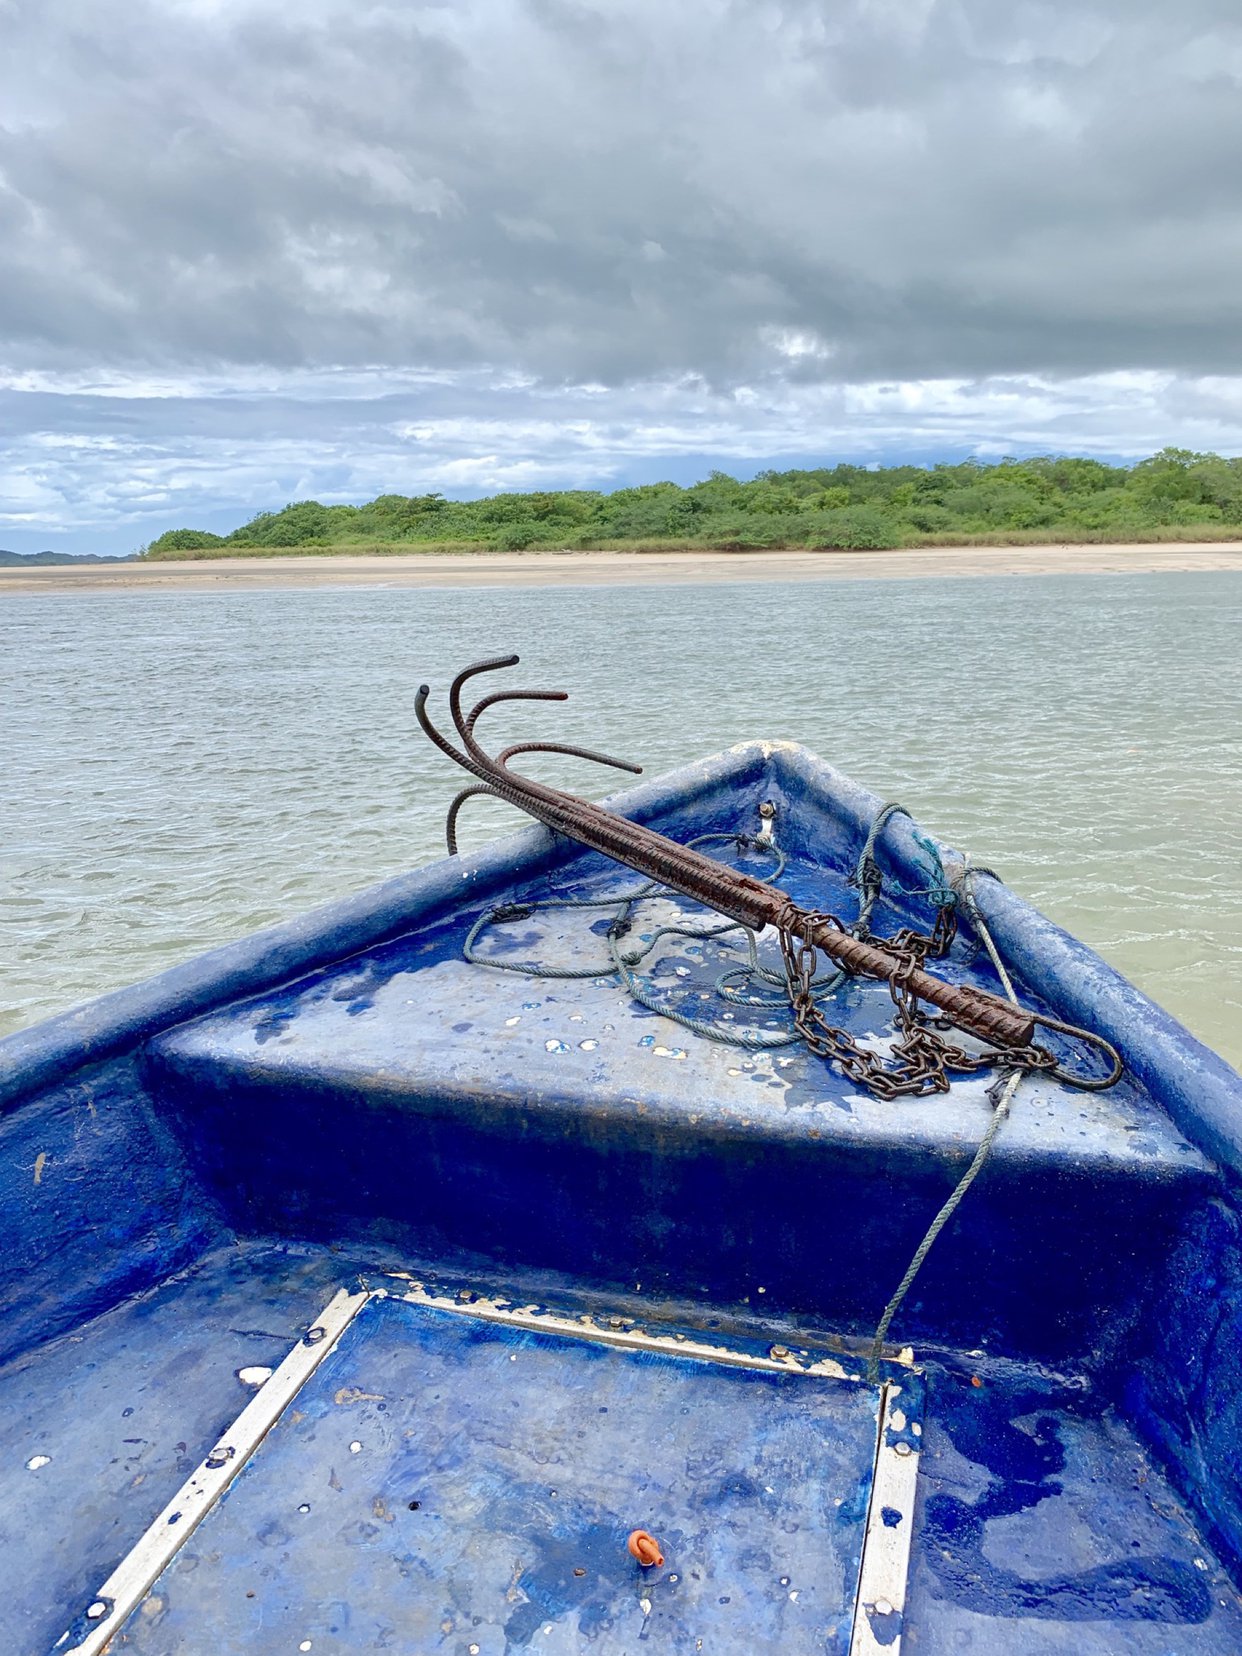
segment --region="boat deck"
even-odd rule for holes
[[[787,1323],[695,1327],[684,1307],[643,1322],[524,1284],[505,1294],[414,1281],[362,1265],[361,1275],[384,1295],[368,1298],[250,1455],[226,1495],[189,1535],[164,1540],[165,1563],[109,1648],[160,1655],[164,1651],[463,1652],[783,1649],[794,1654],[850,1650],[856,1605],[877,1650],[901,1627],[906,1651],[1084,1652],[1086,1656],[1222,1656],[1242,1648],[1242,1602],[1177,1498],[1126,1427],[1084,1382],[1031,1367],[943,1356],[886,1365],[885,1486],[877,1490],[878,1390],[863,1383],[848,1342],[822,1341]],[[88,1611],[150,1527],[166,1533],[189,1480],[253,1400],[273,1385],[339,1287],[357,1288],[360,1275],[336,1252],[254,1243],[227,1249],[0,1372],[0,1452],[10,1471],[1,1538],[6,1578],[0,1637],[10,1651],[50,1651],[65,1630],[64,1606],[81,1607],[66,1650],[93,1636]],[[869,1527],[913,1546],[904,1618],[859,1573]],[[624,1549],[634,1527],[656,1532],[666,1552],[663,1568],[641,1571]]]

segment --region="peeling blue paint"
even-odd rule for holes
[[[903,1615],[892,1608],[882,1611],[874,1606],[866,1606],[865,1612],[873,1636],[877,1644],[886,1648],[895,1645],[900,1638],[903,1628]]]

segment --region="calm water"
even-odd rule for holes
[[[439,853],[443,810],[460,779],[416,732],[412,699],[422,677],[441,687],[460,664],[482,654],[521,650],[524,682],[571,689],[570,705],[496,711],[488,733],[514,739],[553,732],[637,759],[655,772],[750,736],[797,738],[917,815],[1091,944],[1235,1063],[1242,1061],[1242,576],[1197,574],[706,587],[415,592],[377,588],[330,592],[14,597],[0,601],[0,1031],[7,1031]],[[598,793],[612,785],[607,774],[553,759],[543,774]],[[486,801],[464,822],[463,843],[477,843],[511,818]]]

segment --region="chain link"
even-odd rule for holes
[[[840,919],[829,913],[799,913],[797,922],[780,927],[780,943],[794,1025],[808,1049],[818,1057],[836,1063],[849,1080],[882,1099],[948,1092],[951,1073],[975,1073],[992,1067],[1006,1072],[1054,1069],[1055,1056],[1040,1047],[992,1048],[973,1053],[945,1039],[939,1031],[952,1027],[947,1020],[929,1017],[910,988],[910,974],[927,959],[946,955],[956,934],[955,905],[942,904],[930,935],[906,927],[890,938],[879,938],[863,927],[866,940],[892,956],[895,968],[889,981],[899,1039],[893,1043],[888,1059],[867,1049],[845,1030],[830,1023],[815,1001],[812,987],[819,964],[812,928],[821,924],[845,931]]]

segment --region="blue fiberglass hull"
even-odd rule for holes
[[[608,970],[605,910],[535,908],[490,931],[479,946],[495,963],[549,962],[580,976],[524,977],[462,960],[469,925],[497,902],[616,897],[635,877],[536,828],[472,857],[449,860],[212,954],[0,1043],[0,1649],[6,1653],[513,1652],[1144,1653],[1241,1653],[1242,1417],[1242,1079],[1119,977],[995,880],[978,882],[979,901],[1025,1002],[1100,1031],[1123,1051],[1126,1079],[1100,1095],[1026,1079],[986,1166],[904,1302],[877,1376],[865,1364],[868,1337],[930,1219],[962,1173],[991,1117],[984,1076],[931,1099],[876,1101],[797,1046],[753,1053],[708,1040],[633,1002]],[[773,801],[785,885],[799,902],[852,915],[851,870],[879,802],[801,749],[756,742],[618,797],[616,808],[677,838],[757,832],[760,802]],[[643,968],[654,994],[719,1019],[715,982],[741,959],[732,941],[669,937]],[[893,818],[876,848],[890,893],[925,885],[925,855],[907,818]],[[864,1042],[891,1034],[887,991],[851,982],[833,1012]],[[944,973],[995,990],[996,980],[965,923]],[[875,930],[928,922],[916,896],[879,906]],[[659,1538],[664,1562],[643,1569],[625,1544],[642,1527]],[[645,936],[686,906],[656,898],[635,916]]]

